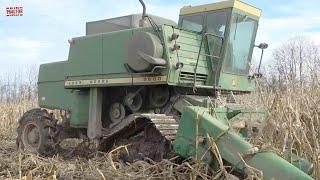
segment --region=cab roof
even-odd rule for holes
[[[180,9],[180,15],[194,14],[195,13],[204,12],[208,11],[224,9],[231,8],[235,8],[243,11],[258,17],[262,16],[261,15],[261,9],[259,9],[255,7],[245,3],[238,0],[228,0],[230,1],[225,1],[214,3],[196,6],[186,6]]]

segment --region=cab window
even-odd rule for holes
[[[212,33],[218,36],[223,37],[225,33],[227,20],[227,13],[225,12],[213,12],[215,13],[208,14],[207,17],[207,32]]]
[[[217,36],[209,36],[207,37],[209,50],[210,54],[216,57],[220,57],[221,50],[223,43],[223,38],[225,34],[227,21],[227,14],[225,11],[222,11],[218,12],[214,12],[207,15],[207,32],[213,34]]]
[[[181,28],[182,27],[184,29],[193,30],[191,31],[201,32],[203,29],[203,16],[201,15],[193,15],[191,16],[187,16],[183,17],[182,22]]]

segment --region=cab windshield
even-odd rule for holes
[[[252,47],[255,35],[255,30],[257,26],[257,21],[254,20],[245,15],[234,14],[232,17],[231,26],[226,52],[225,62],[224,67],[224,71],[234,74],[247,74],[249,69],[250,57],[252,51]]]

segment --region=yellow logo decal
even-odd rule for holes
[[[235,87],[236,85],[236,80],[233,79],[232,82],[232,86]]]

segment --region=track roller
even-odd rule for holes
[[[121,103],[117,102],[112,104],[109,110],[109,114],[110,120],[114,123],[116,123],[120,121],[125,118],[126,113],[124,105]]]

